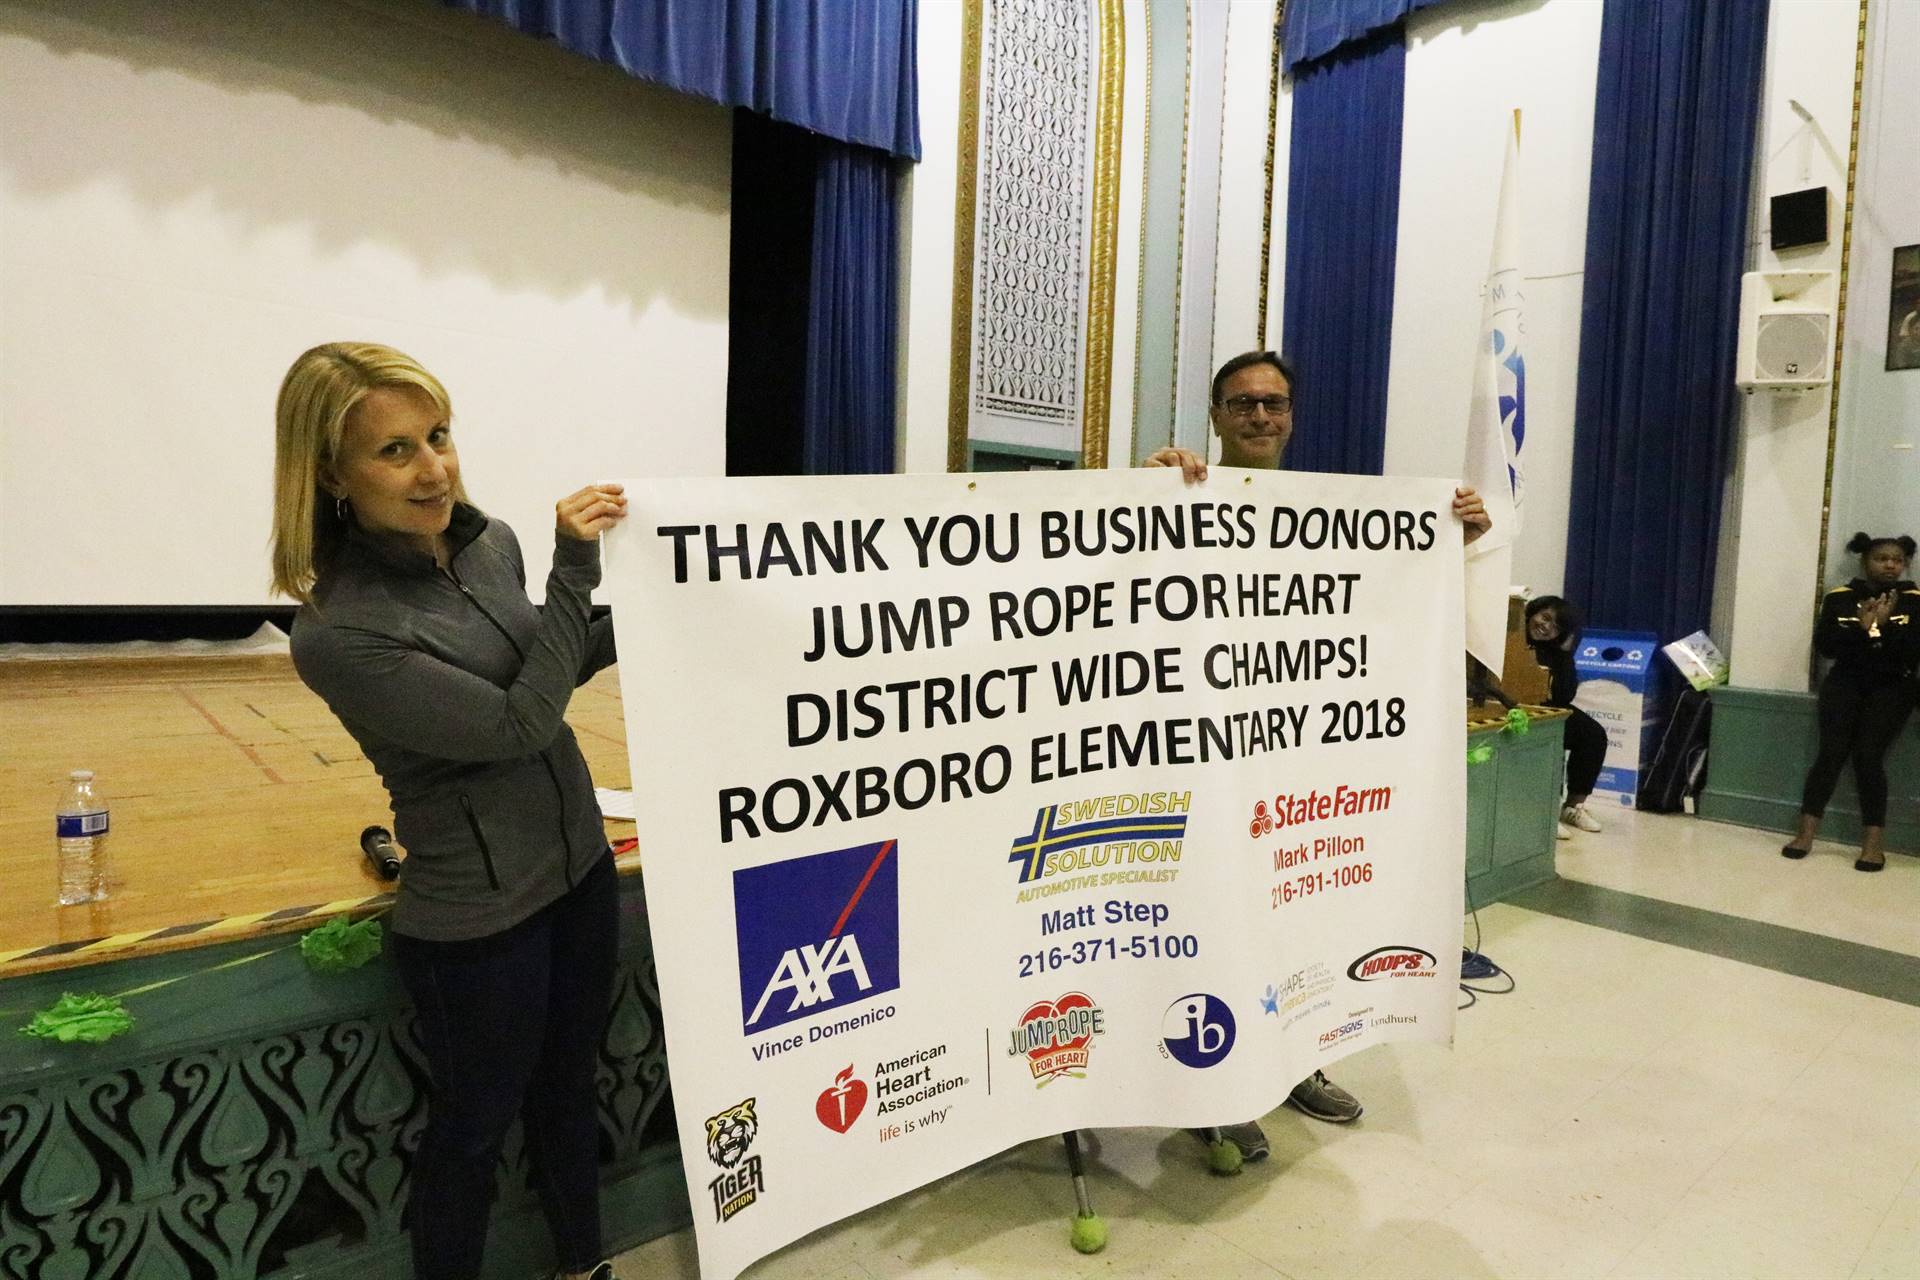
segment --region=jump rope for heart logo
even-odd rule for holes
[[[1025,1011],[1013,1033],[1009,1054],[1025,1056],[1038,1086],[1062,1076],[1083,1077],[1090,1058],[1093,1036],[1104,1033],[1104,1013],[1088,994],[1075,991],[1052,1001],[1037,1001]]]

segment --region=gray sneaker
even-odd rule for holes
[[[1286,1103],[1307,1116],[1329,1123],[1348,1123],[1358,1119],[1363,1113],[1363,1106],[1355,1097],[1329,1080],[1323,1072],[1317,1070],[1293,1088]]]
[[[1222,1138],[1231,1143],[1239,1150],[1243,1161],[1252,1162],[1267,1158],[1270,1153],[1268,1139],[1259,1125],[1255,1122],[1219,1126],[1219,1133]],[[1209,1130],[1202,1128],[1188,1130],[1204,1144],[1211,1145]]]

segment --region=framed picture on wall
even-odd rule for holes
[[[1896,248],[1892,253],[1891,298],[1886,367],[1889,371],[1920,369],[1920,243]]]

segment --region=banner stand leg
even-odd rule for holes
[[[1108,1233],[1106,1223],[1093,1210],[1086,1181],[1084,1164],[1077,1131],[1070,1131],[1062,1135],[1073,1187],[1076,1205],[1076,1214],[1070,1230],[1070,1242],[1075,1250],[1084,1254],[1096,1253],[1105,1247]]]

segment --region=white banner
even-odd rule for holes
[[[946,476],[627,481],[632,514],[606,545],[642,853],[680,1134],[704,1275],[725,1277],[812,1230],[1027,1140],[1087,1126],[1224,1124],[1265,1114],[1312,1070],[1382,1040],[1451,1038],[1463,873],[1462,555],[1449,482],[1216,469],[1197,487],[1168,470]]]

